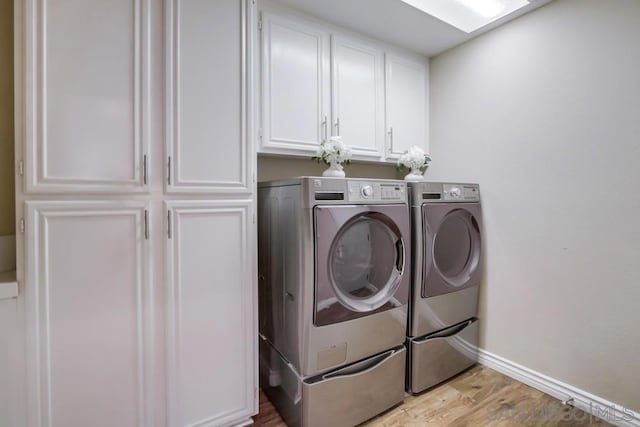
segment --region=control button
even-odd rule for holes
[[[461,192],[460,188],[456,187],[452,187],[450,190],[450,195],[455,198],[459,198],[461,196]]]
[[[364,198],[366,198],[370,197],[373,193],[373,188],[369,185],[365,185],[361,187],[361,193]]]

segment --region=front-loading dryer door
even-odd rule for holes
[[[342,206],[315,206],[314,211],[315,241],[315,265],[316,275],[314,324],[320,326],[349,320],[401,306],[407,303],[410,283],[409,255],[410,239],[409,216],[407,205],[356,206],[344,205]]]
[[[481,279],[480,257],[481,253],[481,234],[480,230],[481,216],[480,203],[429,203],[423,205],[423,249],[424,259],[422,297],[428,297],[440,295],[478,285]]]

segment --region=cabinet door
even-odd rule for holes
[[[383,52],[365,44],[333,35],[331,47],[332,71],[332,134],[340,135],[345,143],[352,147],[354,155],[379,159],[383,155],[384,139],[384,83]]]
[[[294,20],[262,11],[262,124],[261,151],[305,154],[316,152],[320,143],[329,135],[329,99],[330,95],[329,80],[329,39],[327,33],[301,20]]]
[[[231,202],[196,201],[192,202],[167,202],[168,234],[166,251],[167,273],[167,363],[169,423],[171,427],[239,424],[257,412],[257,345],[256,316],[257,310],[254,279],[256,275],[251,199]]]
[[[387,137],[386,158],[391,159],[397,158],[411,146],[416,145],[428,151],[427,122],[428,124],[427,99],[428,66],[426,60],[419,61],[387,54],[385,59],[386,63],[385,75],[386,83],[386,117]]]
[[[250,192],[250,175],[248,159],[246,95],[247,68],[246,63],[247,56],[245,30],[247,13],[245,0],[167,0],[166,5],[167,26],[166,31],[166,75],[167,81],[166,110],[168,168],[167,187],[168,192]]]
[[[148,140],[149,32],[150,8],[147,0],[79,0],[49,1],[27,0],[25,12],[25,93],[26,185],[26,192],[140,192],[146,189],[148,157]]]
[[[121,427],[155,426],[150,398],[157,387],[149,369],[152,365],[151,332],[160,328],[151,328],[150,319],[152,305],[148,266],[148,243],[145,239],[146,205],[142,202],[27,202],[26,254],[30,254],[26,264],[25,299],[27,329],[27,380],[28,426],[64,427],[68,426]]]

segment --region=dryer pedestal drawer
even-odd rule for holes
[[[476,363],[478,359],[478,319],[472,319],[465,322],[420,338],[412,338],[409,342],[409,368],[407,389],[412,393],[418,393],[436,385],[456,375]]]
[[[403,383],[406,363],[406,349],[402,346],[373,357],[312,379],[305,380],[303,386],[303,418],[305,426],[352,426],[357,425],[403,401],[404,397],[404,387]]]
[[[404,398],[404,384],[406,361],[406,351],[404,346],[398,347],[361,361],[324,374],[304,379],[299,377],[291,365],[279,356],[268,343],[263,342],[261,348],[261,387],[278,410],[288,425],[308,427],[343,426],[348,427],[357,425],[402,402]]]

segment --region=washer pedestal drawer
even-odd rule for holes
[[[263,345],[261,363],[261,387],[278,410],[288,425],[308,427],[321,426],[343,426],[347,427],[357,425],[402,402],[404,398],[404,383],[406,363],[406,351],[404,346],[397,347],[372,357],[320,375],[308,378],[300,378],[291,365],[277,356],[277,352],[269,352],[270,345]]]
[[[478,362],[478,319],[471,319],[443,330],[418,338],[412,338],[408,341],[409,353],[409,369],[407,377],[407,390],[412,393],[418,393],[436,385],[452,377]]]

